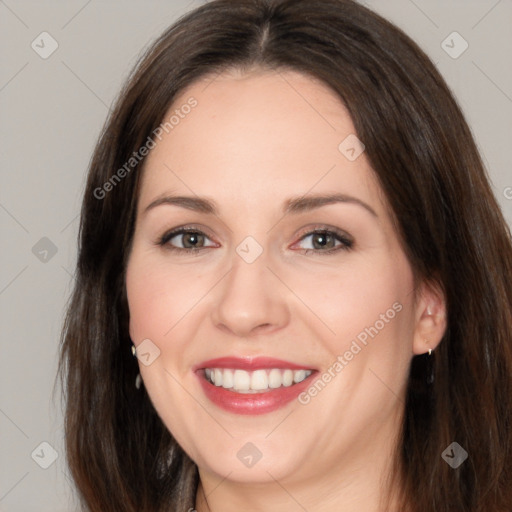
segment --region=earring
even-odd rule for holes
[[[433,351],[430,347],[428,350],[428,354],[426,364],[426,372],[427,376],[426,379],[427,385],[432,385],[434,381],[434,370],[433,359],[434,359],[432,355]],[[426,343],[428,343],[428,340],[425,340]]]
[[[135,384],[136,389],[139,390],[141,386],[142,380],[140,373],[138,373],[136,377]],[[136,356],[136,347],[132,344],[131,348],[132,354],[135,358]]]

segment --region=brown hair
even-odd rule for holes
[[[512,248],[510,233],[493,195],[472,135],[453,96],[430,60],[400,29],[352,0],[214,0],[182,17],[152,45],[135,69],[106,124],[91,161],[81,213],[76,281],[63,328],[59,372],[66,393],[65,438],[68,462],[84,510],[133,512],[184,511],[193,506],[198,482],[197,467],[183,451],[157,415],[145,390],[136,391],[134,381],[139,369],[130,352],[129,319],[124,279],[127,258],[133,233],[141,165],[99,200],[95,192],[144,144],[178,94],[197,79],[230,68],[293,69],[317,78],[334,90],[350,112],[357,134],[366,146],[366,154],[397,219],[397,228],[412,268],[421,278],[439,283],[446,294],[448,317],[447,331],[436,352],[433,385],[426,385],[424,355],[412,359],[396,469],[403,507],[414,512],[483,511],[510,512],[512,506]],[[453,470],[440,455],[455,440],[470,454],[468,460]]]

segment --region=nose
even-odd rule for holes
[[[248,263],[236,254],[233,257],[233,264],[230,271],[220,284],[220,296],[216,302],[212,315],[212,319],[217,328],[238,337],[249,337],[259,334],[269,334],[284,327],[288,324],[290,315],[287,299],[287,290],[271,270],[267,267],[268,263],[265,252],[254,262]]]

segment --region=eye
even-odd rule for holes
[[[330,228],[331,229],[319,228],[307,233],[301,237],[300,242],[308,241],[303,248],[304,254],[315,253],[331,254],[340,250],[350,250],[353,246],[353,239],[346,234],[338,230]]]
[[[200,230],[193,228],[179,228],[166,233],[158,240],[157,244],[161,246],[166,246],[168,249],[183,252],[197,252],[204,248],[211,247],[215,247],[215,244],[205,245],[207,240],[209,240],[208,236]]]

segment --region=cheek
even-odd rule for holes
[[[329,341],[332,351],[339,351],[356,338],[363,342],[367,341],[375,337],[384,338],[386,333],[405,341],[407,337],[403,331],[404,326],[409,326],[413,285],[413,278],[409,264],[399,254],[394,258],[389,256],[378,258],[360,258],[338,268],[314,274],[298,274],[294,279],[297,295],[302,297],[312,312],[331,331],[331,335],[323,328],[327,335],[322,338]]]
[[[146,258],[142,255],[134,254],[128,265],[126,276],[126,283],[128,302],[130,314],[130,333],[132,340],[137,341],[147,338],[158,340],[163,340],[167,335],[194,306],[202,296],[205,276],[200,275],[193,270],[186,271],[182,269],[178,271],[175,267],[163,264],[153,258]]]
[[[350,361],[347,375],[351,375],[348,381],[355,387],[356,383],[364,399],[378,407],[380,401],[382,406],[386,400],[394,401],[395,397],[388,389],[401,390],[406,380],[412,352],[412,344],[414,328],[414,281],[411,267],[402,253],[390,253],[380,260],[376,259],[372,264],[345,276],[345,281],[338,286],[344,291],[337,297],[345,297],[346,301],[338,309],[344,313],[338,317],[336,325],[339,332],[343,333],[336,348],[338,354],[343,354],[346,360]]]
[[[318,322],[317,334],[324,333],[320,338],[329,355],[325,361],[324,375],[327,380],[326,392],[317,393],[316,389],[310,388],[312,394],[304,398],[314,404],[314,415],[328,423],[333,410],[340,410],[339,423],[355,435],[368,424],[384,421],[396,406],[396,394],[405,386],[411,356],[414,321],[414,281],[410,266],[402,255],[386,255],[366,261],[362,259],[344,269],[313,279],[309,276],[302,276],[301,285],[304,294],[308,293],[309,306],[334,333],[330,333]]]

